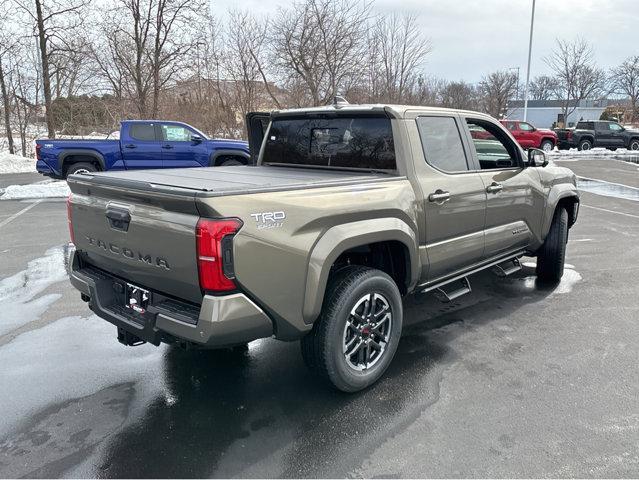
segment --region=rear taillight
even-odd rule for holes
[[[41,151],[42,145],[38,144],[36,144],[35,147],[36,159],[39,160],[41,159]]]
[[[227,292],[237,289],[234,278],[232,237],[238,232],[242,225],[241,220],[232,218],[226,219],[200,219],[196,227],[196,246],[200,286],[202,290],[214,292]]]
[[[71,202],[72,198],[72,194],[70,194],[67,199],[67,209],[68,225],[71,243],[75,244],[75,240],[73,227],[72,220],[72,206]]]

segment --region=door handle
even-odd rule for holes
[[[494,182],[486,188],[486,191],[489,193],[496,193],[502,190],[503,190],[503,185],[502,185],[498,183]]]
[[[162,145],[162,148],[165,149],[172,149],[173,147],[172,145],[168,144],[164,145]]]
[[[428,200],[431,202],[439,203],[443,203],[449,200],[450,198],[450,192],[441,190],[442,189],[438,189],[433,193],[432,193],[428,196]]]
[[[137,145],[131,144],[127,144],[126,143],[125,148],[130,149],[138,148],[135,146]]]

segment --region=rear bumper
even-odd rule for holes
[[[124,295],[117,286],[127,282],[89,265],[83,265],[79,253],[73,250],[69,262],[70,270],[70,280],[73,286],[89,298],[89,306],[95,314],[118,327],[118,333],[122,330],[140,339],[155,345],[182,341],[209,348],[225,347],[248,342],[255,339],[268,337],[273,334],[273,325],[266,313],[247,297],[241,293],[219,296],[204,295],[201,306],[172,299],[151,290],[151,300],[146,312],[142,315],[124,307]]]
[[[44,161],[42,160],[37,160],[36,165],[36,170],[40,173],[47,176],[54,178],[62,178],[61,174]]]

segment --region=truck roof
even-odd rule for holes
[[[339,104],[337,105],[332,105],[313,107],[277,110],[271,112],[272,116],[316,113],[320,114],[325,113],[331,114],[358,113],[380,113],[384,112],[395,118],[403,118],[411,111],[458,114],[461,113],[476,116],[488,117],[484,113],[473,111],[428,106],[416,105],[378,104]]]

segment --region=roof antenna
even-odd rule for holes
[[[346,105],[349,105],[349,102],[343,97],[339,95],[336,95],[333,100],[333,106],[336,108],[340,108]]]

